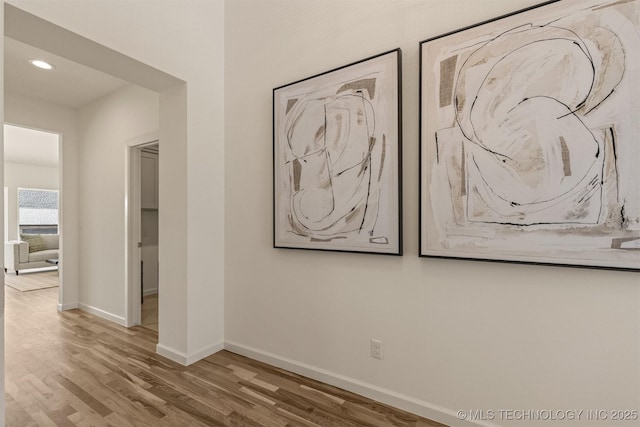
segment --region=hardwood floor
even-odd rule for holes
[[[143,303],[141,306],[141,322],[142,326],[155,331],[158,332],[158,294],[152,294],[144,297]]]
[[[6,303],[5,327],[6,385],[6,423],[7,427],[48,426],[150,426],[323,426],[438,426],[442,425],[315,381],[223,350],[188,367],[184,367],[155,354],[156,332],[142,327],[127,329],[78,310],[56,312],[57,288],[26,292],[20,292],[7,287],[5,291]]]

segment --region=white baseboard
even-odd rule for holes
[[[78,309],[79,307],[79,303],[75,302],[75,303],[62,304],[58,303],[57,307],[58,311],[62,311],[74,309]]]
[[[77,308],[102,318],[113,322],[126,327],[126,323],[124,317],[113,314],[106,311],[83,303],[79,303]]]
[[[224,349],[224,342],[220,342],[215,344],[204,348],[192,354],[187,357],[187,365],[189,365],[207,357],[216,353]]]
[[[499,427],[491,423],[462,420],[457,416],[457,411],[446,408],[367,383],[319,368],[234,342],[226,341],[224,346],[226,350],[308,377],[346,390],[374,400],[450,426],[471,427]]]
[[[157,353],[175,362],[185,366],[187,365],[187,355],[177,350],[162,344],[157,344],[156,349],[156,353]]]
[[[157,294],[158,292],[158,288],[154,288],[152,289],[148,289],[143,291],[143,296],[147,296]]]
[[[224,349],[225,345],[221,342],[202,349],[189,355],[162,344],[157,344],[156,349],[157,353],[169,359],[182,365],[187,366],[218,352]]]

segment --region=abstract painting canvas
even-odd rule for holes
[[[420,42],[420,85],[420,256],[432,256],[640,270],[640,0],[563,0],[550,2]]]
[[[273,90],[274,232],[274,247],[359,252],[402,255],[401,224],[401,116],[400,112],[401,92],[401,51],[397,49],[370,58],[280,87]]]

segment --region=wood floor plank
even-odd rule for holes
[[[64,407],[58,410],[52,411],[48,413],[49,417],[54,424],[59,427],[74,427],[74,425],[68,417],[78,412],[74,408],[69,405],[65,405]]]
[[[107,407],[97,400],[84,389],[79,386],[72,381],[60,375],[54,375],[53,379],[65,388],[72,394],[81,400],[94,411],[101,416],[105,417],[113,412]]]
[[[5,421],[6,425],[25,426],[34,426],[37,424],[35,422],[19,403],[17,403],[9,393],[6,393],[5,398]]]
[[[224,350],[188,367],[183,366],[156,354],[157,332],[143,327],[125,328],[79,310],[57,312],[57,288],[21,292],[6,286],[5,337],[6,427],[56,426],[61,427],[103,426],[132,427],[220,426],[239,427],[347,427],[359,426],[434,427],[440,424],[296,374]],[[27,278],[33,283],[38,275],[32,274]]]

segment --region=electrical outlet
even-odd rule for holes
[[[374,358],[382,360],[383,358],[383,343],[381,340],[371,339],[370,344],[370,354],[372,358]]]

